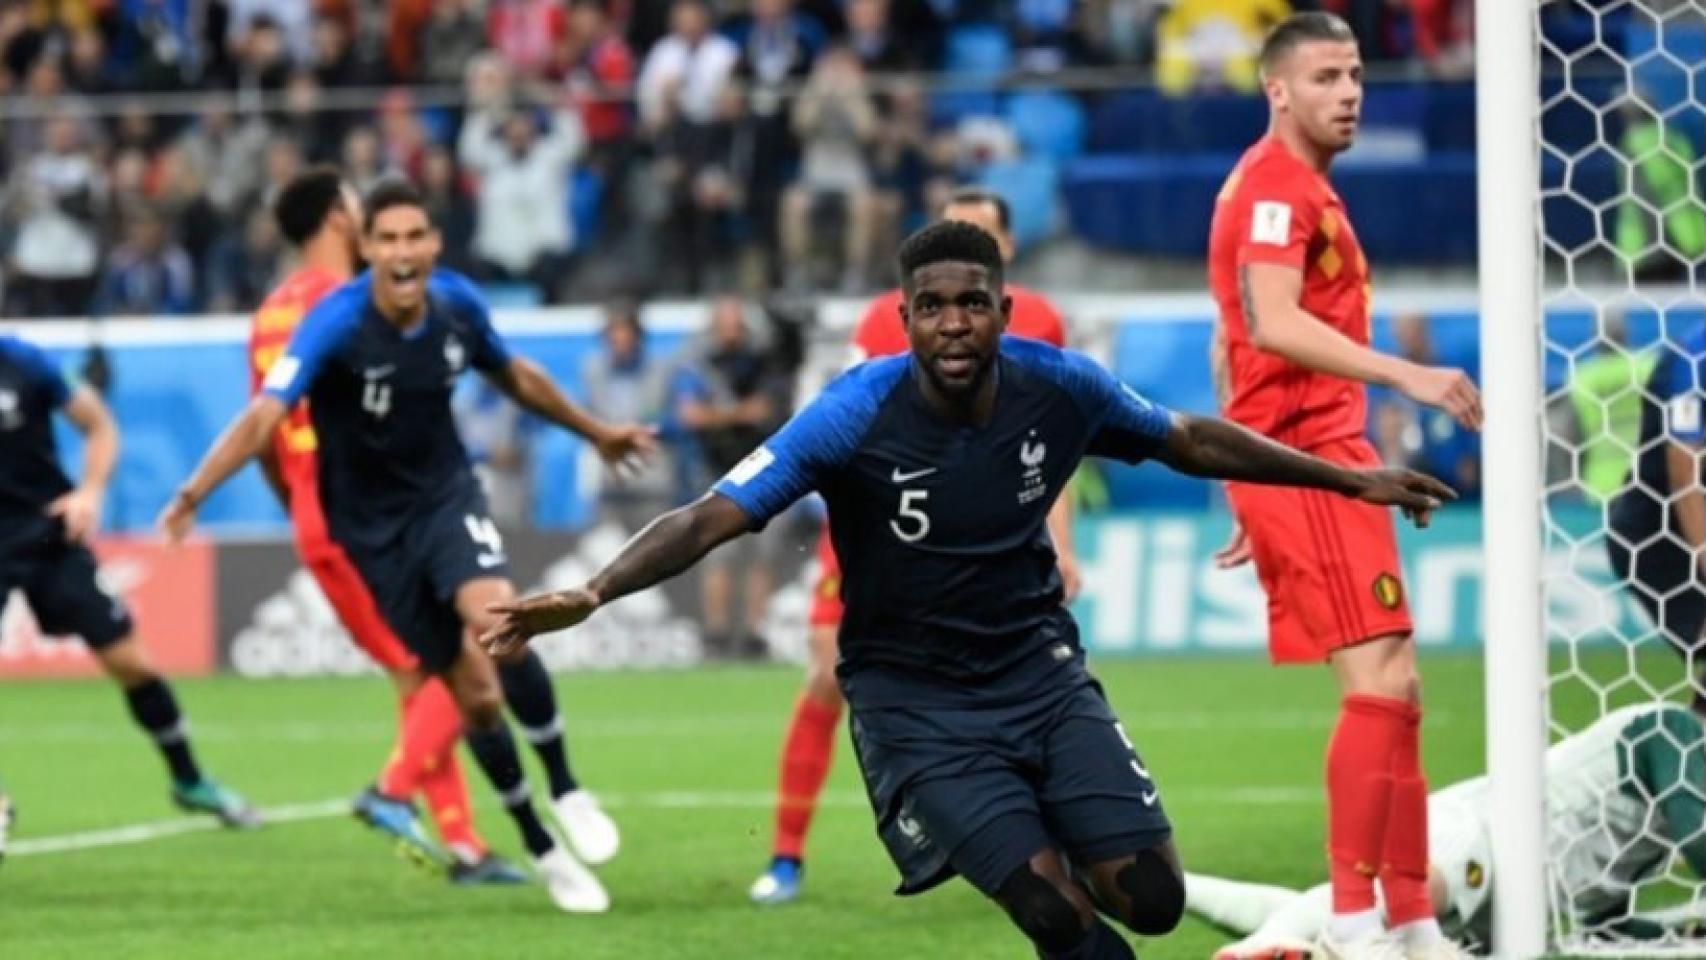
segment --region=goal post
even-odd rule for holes
[[[1484,395],[1483,469],[1485,570],[1482,604],[1494,917],[1493,946],[1496,957],[1529,960],[1547,952],[1547,908],[1545,876],[1543,757],[1547,742],[1546,632],[1542,619],[1541,508],[1543,497],[1540,358],[1542,344],[1538,151],[1538,0],[1477,0],[1475,7],[1481,381]]]

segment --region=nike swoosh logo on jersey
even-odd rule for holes
[[[481,553],[476,558],[477,564],[483,569],[488,569],[499,566],[507,562],[507,558],[502,554]]]
[[[1141,796],[1142,802],[1147,806],[1153,807],[1158,797],[1158,791],[1146,791]]]
[[[895,467],[892,476],[892,481],[897,484],[903,483],[929,475],[938,472],[938,468],[926,468],[909,472],[903,472],[899,467]]]
[[[365,368],[363,372],[366,379],[376,379],[388,376],[396,370],[396,364],[387,364],[381,366]]]

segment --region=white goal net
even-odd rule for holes
[[[1706,747],[1682,724],[1625,725],[1623,706],[1706,703],[1706,690],[1697,687],[1706,649],[1695,650],[1706,615],[1706,555],[1696,558],[1691,541],[1706,535],[1706,510],[1693,453],[1706,446],[1703,289],[1706,241],[1706,0],[1545,0],[1534,5],[1539,77],[1540,387],[1543,394],[1542,617],[1547,642],[1546,701],[1551,742],[1572,738],[1582,749],[1550,753],[1543,772],[1545,874],[1550,947],[1563,954],[1706,956],[1706,940],[1690,918],[1706,917],[1706,889],[1684,855],[1706,839],[1680,812],[1706,800],[1696,776]],[[1684,763],[1680,775],[1658,769],[1668,758]]]

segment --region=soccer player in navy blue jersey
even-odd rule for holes
[[[1405,470],[1351,470],[1296,451],[1218,419],[1172,414],[1149,402],[1083,355],[1002,335],[1009,307],[999,250],[991,236],[970,224],[943,221],[912,235],[898,252],[910,354],[863,363],[843,375],[701,499],[652,522],[583,587],[494,606],[502,621],[480,639],[494,656],[510,655],[534,635],[578,624],[600,606],[679,574],[720,543],[757,528],[814,488],[825,497],[844,574],[839,682],[851,708],[853,738],[882,838],[902,875],[900,894],[920,892],[958,873],[1001,905],[1039,953],[1048,958],[1132,958],[1131,948],[1102,918],[1103,914],[1146,936],[1171,931],[1184,909],[1182,875],[1157,786],[1087,669],[1043,521],[1055,496],[1084,455],[1160,461],[1189,475],[1315,487],[1403,509],[1420,523],[1453,492],[1433,479]]]
[[[174,802],[184,809],[214,814],[231,827],[258,825],[258,814],[236,793],[204,775],[193,754],[182,714],[172,689],[151,665],[122,598],[109,595],[98,582],[96,560],[87,545],[98,531],[103,498],[119,447],[118,429],[101,397],[88,385],[71,386],[45,353],[20,338],[0,335],[0,608],[15,588],[21,591],[44,632],[79,636],[108,675],[122,688],[133,719],[156,743],[169,768]],[[75,486],[61,467],[51,422],[58,411],[84,436],[83,468]],[[0,820],[9,819],[10,806],[0,797]]]
[[[188,534],[197,505],[267,443],[292,406],[306,399],[318,444],[319,487],[328,535],[349,557],[391,627],[431,673],[443,677],[456,697],[472,753],[502,797],[557,905],[569,911],[602,912],[609,899],[597,879],[556,842],[538,819],[501,706],[506,698],[551,776],[554,814],[581,859],[594,864],[610,859],[619,844],[614,825],[570,776],[549,676],[535,654],[497,666],[471,639],[496,621],[487,607],[513,596],[503,545],[452,419],[450,401],[455,382],[466,369],[475,368],[522,407],[592,441],[604,461],[621,467],[654,448],[651,428],[603,424],[569,401],[539,365],[511,353],[493,328],[484,299],[466,278],[433,267],[441,242],[413,185],[393,179],[374,188],[365,202],[362,247],[372,269],[320,300],[301,322],[283,355],[271,366],[259,395],[221,436],[163,513],[159,525],[174,540]],[[398,809],[368,821],[379,827],[395,821],[399,836],[419,832],[406,798],[389,798]],[[365,806],[378,810],[387,799],[367,796]]]

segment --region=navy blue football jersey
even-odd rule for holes
[[[404,527],[435,505],[479,490],[452,415],[451,397],[459,376],[468,368],[491,372],[507,367],[511,356],[493,327],[482,295],[468,279],[449,271],[437,270],[428,278],[426,316],[411,330],[400,330],[386,320],[373,305],[370,274],[363,274],[321,300],[300,323],[284,355],[268,370],[263,390],[289,406],[306,397],[317,440],[319,487],[329,530],[341,543],[378,548],[394,541]]]
[[[814,488],[826,498],[834,546],[843,570],[844,618],[840,629],[841,679],[856,706],[904,702],[919,683],[980,696],[1022,696],[1040,672],[1080,659],[1075,626],[1062,603],[1062,587],[1044,520],[1056,496],[1087,453],[1136,463],[1157,451],[1171,429],[1171,416],[1081,354],[1008,336],[1001,342],[995,407],[988,423],[976,428],[948,424],[927,405],[909,355],[873,360],[848,371],[714,487],[760,526]]]
[[[33,536],[43,521],[43,508],[73,487],[59,461],[52,420],[54,412],[63,407],[70,397],[70,386],[49,358],[38,348],[16,337],[0,334],[0,540],[10,539],[11,532]]]

